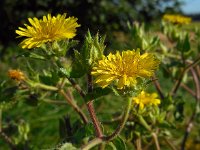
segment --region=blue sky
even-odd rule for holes
[[[184,4],[182,7],[183,12],[187,14],[196,13],[200,13],[200,0],[181,0],[185,3]]]

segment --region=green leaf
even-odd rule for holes
[[[189,35],[187,34],[182,36],[184,36],[182,39],[181,37],[179,38],[176,46],[178,50],[184,53],[189,51],[190,49],[190,44]]]
[[[159,123],[159,125],[157,125],[161,128],[166,129],[175,129],[177,127],[173,125],[173,124],[166,121],[161,122],[163,123]]]
[[[65,143],[57,150],[79,150],[77,148],[72,145],[72,143]]]
[[[106,150],[117,150],[116,146],[111,142],[109,142],[106,146]]]
[[[25,52],[21,54],[16,57],[27,57],[35,59],[43,60],[47,59],[43,56],[32,52]]]
[[[98,88],[94,88],[92,93],[88,93],[85,98],[86,101],[88,101],[99,98],[99,97],[104,96],[112,92],[112,89],[108,88],[104,88],[96,87]]]
[[[32,93],[25,99],[25,103],[29,105],[34,107],[37,106],[38,106],[38,95],[34,93]]]
[[[80,55],[81,53],[82,62],[83,62],[88,65],[89,65],[89,67],[93,65],[97,60],[102,59],[105,48],[106,47],[104,43],[105,39],[105,36],[101,37],[98,33],[93,37],[91,35],[89,30],[85,38],[84,44],[81,50]]]
[[[59,119],[59,134],[61,139],[67,139],[67,140],[71,139],[73,130],[72,129],[70,118],[68,116],[66,117],[61,118],[63,119]]]
[[[95,131],[94,130],[93,124],[91,123],[87,123],[89,124],[82,126],[84,125],[80,126],[81,124],[81,122],[80,121],[76,121],[73,125],[72,127],[74,128],[71,130],[75,130],[73,132],[73,141],[77,144],[81,144],[84,139],[84,138],[88,137],[92,137],[93,136]]]
[[[66,78],[70,77],[70,71],[65,68],[59,68],[59,76],[62,77],[68,77]]]
[[[1,90],[3,91],[0,91],[1,92],[0,95],[0,101],[9,101],[13,98],[16,93],[18,89],[18,86],[14,86],[12,87],[7,88]]]
[[[186,34],[183,44],[182,50],[184,51],[182,52],[186,52],[190,50],[190,45],[189,36],[190,35]]]
[[[175,103],[176,107],[174,114],[174,117],[176,121],[181,121],[179,122],[183,121],[184,117],[184,107],[185,103],[181,97],[177,97],[179,98],[175,99],[176,101],[176,105]]]
[[[48,85],[56,85],[60,78],[59,77],[57,72],[55,71],[51,71],[51,73],[50,74],[40,75],[39,76],[40,81],[45,84]]]
[[[88,67],[84,61],[80,53],[76,50],[74,52],[75,56],[75,60],[74,60],[72,65],[72,69],[70,73],[70,77],[73,78],[79,78],[83,76],[87,71],[87,67]]]
[[[119,136],[112,141],[115,146],[117,149],[118,150],[127,150],[126,144],[125,143],[123,139]]]

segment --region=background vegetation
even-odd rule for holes
[[[181,3],[179,0],[123,0],[103,0],[99,1],[93,0],[64,0],[60,1],[56,0],[0,0],[0,21],[1,19],[0,29],[0,107],[3,111],[0,114],[0,128],[10,137],[19,142],[19,149],[52,149],[58,147],[64,141],[72,141],[77,144],[83,136],[81,133],[88,129],[86,133],[90,135],[93,131],[90,127],[86,128],[79,128],[83,125],[77,121],[77,116],[69,105],[67,105],[61,96],[55,94],[43,93],[49,95],[49,99],[43,99],[37,90],[29,91],[26,97],[20,97],[20,93],[16,93],[16,83],[8,78],[7,71],[12,68],[20,68],[21,70],[28,71],[31,78],[35,77],[35,70],[40,73],[40,81],[53,83],[57,81],[57,78],[50,77],[43,75],[43,69],[50,68],[46,62],[40,61],[34,61],[30,58],[17,57],[25,51],[17,46],[19,41],[16,37],[15,30],[25,22],[26,22],[28,17],[40,17],[49,13],[55,14],[60,13],[67,12],[70,16],[74,16],[78,18],[78,22],[81,26],[77,34],[76,39],[82,42],[88,29],[94,34],[98,32],[102,35],[106,35],[107,54],[112,49],[120,49],[137,48],[134,44],[134,31],[128,28],[127,22],[145,22],[144,31],[148,33],[149,37],[153,35],[158,36],[160,40],[168,46],[174,46],[160,31],[162,27],[157,25],[164,13],[181,13],[180,7]],[[169,127],[173,134],[166,133],[176,145],[180,145],[182,138],[185,132],[185,125],[192,113],[190,107],[194,108],[195,102],[192,96],[181,89],[176,97],[177,109],[174,113],[177,122],[173,125]],[[124,102],[114,95],[111,96],[114,101],[110,101],[111,97],[102,98],[95,102],[95,106],[97,110],[97,115],[102,123],[109,124],[114,116],[118,116],[122,109]],[[197,127],[191,134],[187,144],[188,148],[198,150],[200,143],[200,129]],[[163,91],[167,93],[174,82],[162,69],[158,74]],[[182,26],[182,30],[188,30],[193,37],[196,29],[200,23],[192,23],[194,24]],[[82,106],[87,115],[87,111],[84,108],[82,99],[73,89],[71,95],[76,99],[79,106]],[[0,149],[10,149],[10,145],[0,138]],[[77,81],[80,85],[86,89],[84,81]],[[69,124],[73,126],[71,133],[62,128],[72,128]],[[125,131],[125,135],[133,127],[130,125]],[[152,85],[149,90],[153,92],[156,88]],[[117,125],[116,121],[110,129],[114,129]],[[163,149],[169,149],[163,142]],[[193,84],[189,83],[190,88],[194,88]],[[81,43],[74,48],[80,48]],[[72,54],[73,49],[71,49],[69,54]],[[175,70],[173,74],[178,74]],[[178,60],[173,62],[177,64]],[[150,146],[149,149],[155,149]],[[53,102],[58,101],[58,103]]]

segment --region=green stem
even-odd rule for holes
[[[115,138],[115,137],[119,135],[119,134],[122,130],[124,127],[127,120],[128,119],[131,108],[131,103],[132,101],[130,97],[127,102],[127,107],[125,109],[124,115],[119,126],[118,127],[111,135],[103,137],[99,137],[94,139],[88,143],[89,144],[83,146],[82,149],[83,150],[88,150],[93,147],[104,142],[108,142]]]
[[[109,141],[113,140],[116,136],[118,136],[124,127],[128,119],[130,110],[131,110],[131,104],[132,100],[133,99],[129,98],[128,97],[127,106],[125,109],[124,115],[119,126],[117,128],[111,135],[104,137],[104,138],[105,141]]]
[[[31,81],[27,81],[27,82],[31,87],[45,89],[43,90],[57,91],[60,89],[56,88],[58,87],[46,85],[41,83],[36,83]]]
[[[88,150],[97,145],[103,142],[104,141],[100,138],[96,138],[94,139],[88,143],[88,144],[83,146],[81,149],[82,150]]]
[[[140,122],[147,130],[151,132],[151,128],[140,114],[138,117],[138,118]]]
[[[42,99],[42,101],[50,104],[61,105],[66,105],[68,104],[64,101],[55,100],[47,99]]]
[[[155,143],[156,147],[157,150],[160,150],[160,148],[156,133],[152,132],[152,129],[151,128],[147,123],[144,118],[140,115],[139,114],[138,118],[141,124],[150,132],[151,132],[151,134]]]
[[[152,132],[152,136],[154,140],[156,147],[157,150],[160,150],[160,146],[158,140],[156,133]]]

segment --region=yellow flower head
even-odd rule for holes
[[[176,24],[189,24],[191,22],[191,18],[189,17],[184,16],[180,15],[176,15],[166,14],[163,16],[163,20]]]
[[[158,97],[157,93],[152,93],[152,94],[144,92],[143,90],[137,97],[133,97],[133,99],[132,103],[140,106],[138,107],[141,109],[143,109],[145,105],[156,105],[160,104],[160,99],[158,99]]]
[[[24,73],[19,70],[12,70],[12,69],[8,71],[8,76],[12,79],[19,81],[25,80],[25,76]]]
[[[62,14],[64,15],[58,14],[55,18],[55,16],[52,17],[49,13],[47,16],[43,16],[43,19],[38,20],[37,18],[28,18],[29,21],[31,25],[23,24],[27,27],[25,28],[19,27],[19,29],[15,31],[19,36],[17,37],[26,37],[20,44],[22,48],[26,48],[31,49],[31,48],[40,47],[43,43],[50,42],[57,40],[68,39],[73,38],[76,34],[76,28],[80,26],[77,22],[78,19],[73,17],[66,18],[66,13]]]
[[[122,89],[126,87],[130,87],[136,85],[137,81],[136,79],[139,78],[148,78],[152,76],[153,76],[154,72],[158,67],[159,63],[159,60],[152,54],[148,53],[140,54],[139,50],[135,51],[136,50],[126,50],[128,51],[124,51],[120,54],[118,50],[116,54],[114,54],[110,53],[106,58],[104,55],[103,59],[98,61],[97,65],[93,67],[91,74],[96,77],[95,82],[101,86],[103,88],[107,87],[110,84],[115,81],[116,84],[118,89]]]

